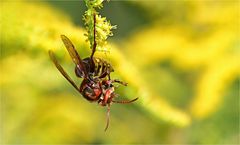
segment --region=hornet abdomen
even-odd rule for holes
[[[91,77],[96,78],[94,77],[100,78],[104,78],[112,72],[114,71],[113,66],[112,68],[111,64],[104,60],[99,58],[95,58],[95,57],[93,58],[94,64],[92,64],[90,57],[86,57],[88,58],[83,59],[84,66],[86,69],[86,70],[90,76]],[[82,77],[82,71],[78,69],[80,68],[75,67],[75,72],[78,77]]]

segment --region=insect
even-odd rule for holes
[[[121,100],[123,101],[114,100],[115,97],[118,96],[114,91],[115,91],[114,83],[118,83],[125,86],[128,84],[116,79],[112,80],[111,81],[110,74],[110,73],[114,71],[111,65],[107,62],[102,59],[93,57],[94,54],[96,50],[96,44],[94,44],[94,49],[93,47],[91,56],[83,59],[80,57],[71,41],[64,35],[61,35],[62,40],[68,52],[76,66],[75,67],[75,73],[77,77],[83,78],[79,88],[76,84],[66,72],[58,62],[54,54],[50,49],[49,51],[49,55],[51,59],[57,68],[60,72],[77,91],[86,99],[91,102],[97,102],[102,106],[107,106],[107,123],[105,128],[105,132],[106,131],[109,125],[110,107],[111,103],[118,103],[125,104],[133,102],[137,100],[139,98],[136,98],[132,100]]]

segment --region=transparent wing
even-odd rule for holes
[[[86,77],[87,76],[86,67],[85,69],[84,64],[82,60],[78,54],[74,46],[70,40],[64,35],[61,35],[61,38],[70,55],[73,61],[76,65],[79,70],[83,72],[84,76],[82,77]]]
[[[49,50],[49,55],[51,59],[57,68],[60,72],[72,85],[76,90],[79,90],[77,91],[81,93],[79,89],[75,83],[74,82],[65,71],[59,63],[58,63],[56,58],[51,50]]]

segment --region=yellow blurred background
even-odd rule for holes
[[[119,99],[128,99],[139,97],[138,101],[130,105],[113,104],[111,107],[110,126],[108,130],[104,132],[106,121],[106,109],[94,103],[89,103],[64,79],[52,63],[47,53],[50,48],[55,52],[60,62],[78,85],[82,81],[74,76],[74,66],[60,38],[62,33],[71,39],[82,58],[89,56],[91,50],[85,41],[82,16],[86,8],[83,1],[44,1],[2,0],[0,4],[0,32],[1,60],[0,64],[1,130],[1,144],[52,144],[109,143],[113,144],[122,143],[128,144],[133,143],[158,144],[239,144],[239,98],[240,50],[239,22],[240,16],[239,10],[240,6],[239,1],[215,0],[170,1],[166,0],[144,1],[115,1],[105,2],[101,14],[109,19],[113,25],[117,25],[118,29],[113,31],[114,36],[108,40],[111,46],[110,53],[97,52],[97,56],[105,59],[111,63],[115,70],[111,78],[118,78],[129,83],[127,87],[120,86],[116,89],[120,96]]]

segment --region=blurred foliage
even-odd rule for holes
[[[1,1],[0,25],[1,31],[0,83],[1,87],[1,143],[109,143],[220,143],[239,144],[239,77],[240,71],[239,26],[239,1],[126,1],[122,2],[112,1],[108,4],[119,4],[119,11],[113,9],[105,10],[105,14],[119,15],[123,10],[125,14],[119,23],[112,22],[120,27],[129,19],[127,12],[137,11],[142,13],[134,13],[130,15],[139,19],[130,32],[122,31],[129,36],[123,38],[111,45],[110,54],[97,52],[97,56],[104,58],[113,64],[116,72],[111,76],[129,82],[129,87],[116,88],[121,97],[131,98],[140,97],[138,101],[130,105],[121,105],[113,104],[111,108],[111,118],[109,130],[104,134],[105,118],[106,110],[96,104],[89,103],[74,90],[56,69],[48,57],[47,50],[54,49],[61,63],[70,75],[74,76],[73,65],[59,37],[62,33],[71,39],[83,58],[89,55],[91,51],[83,35],[85,31],[72,23],[70,18],[64,12],[50,5],[58,6],[53,3],[14,1]],[[82,14],[75,13],[80,19]],[[76,82],[82,82],[75,77]]]

